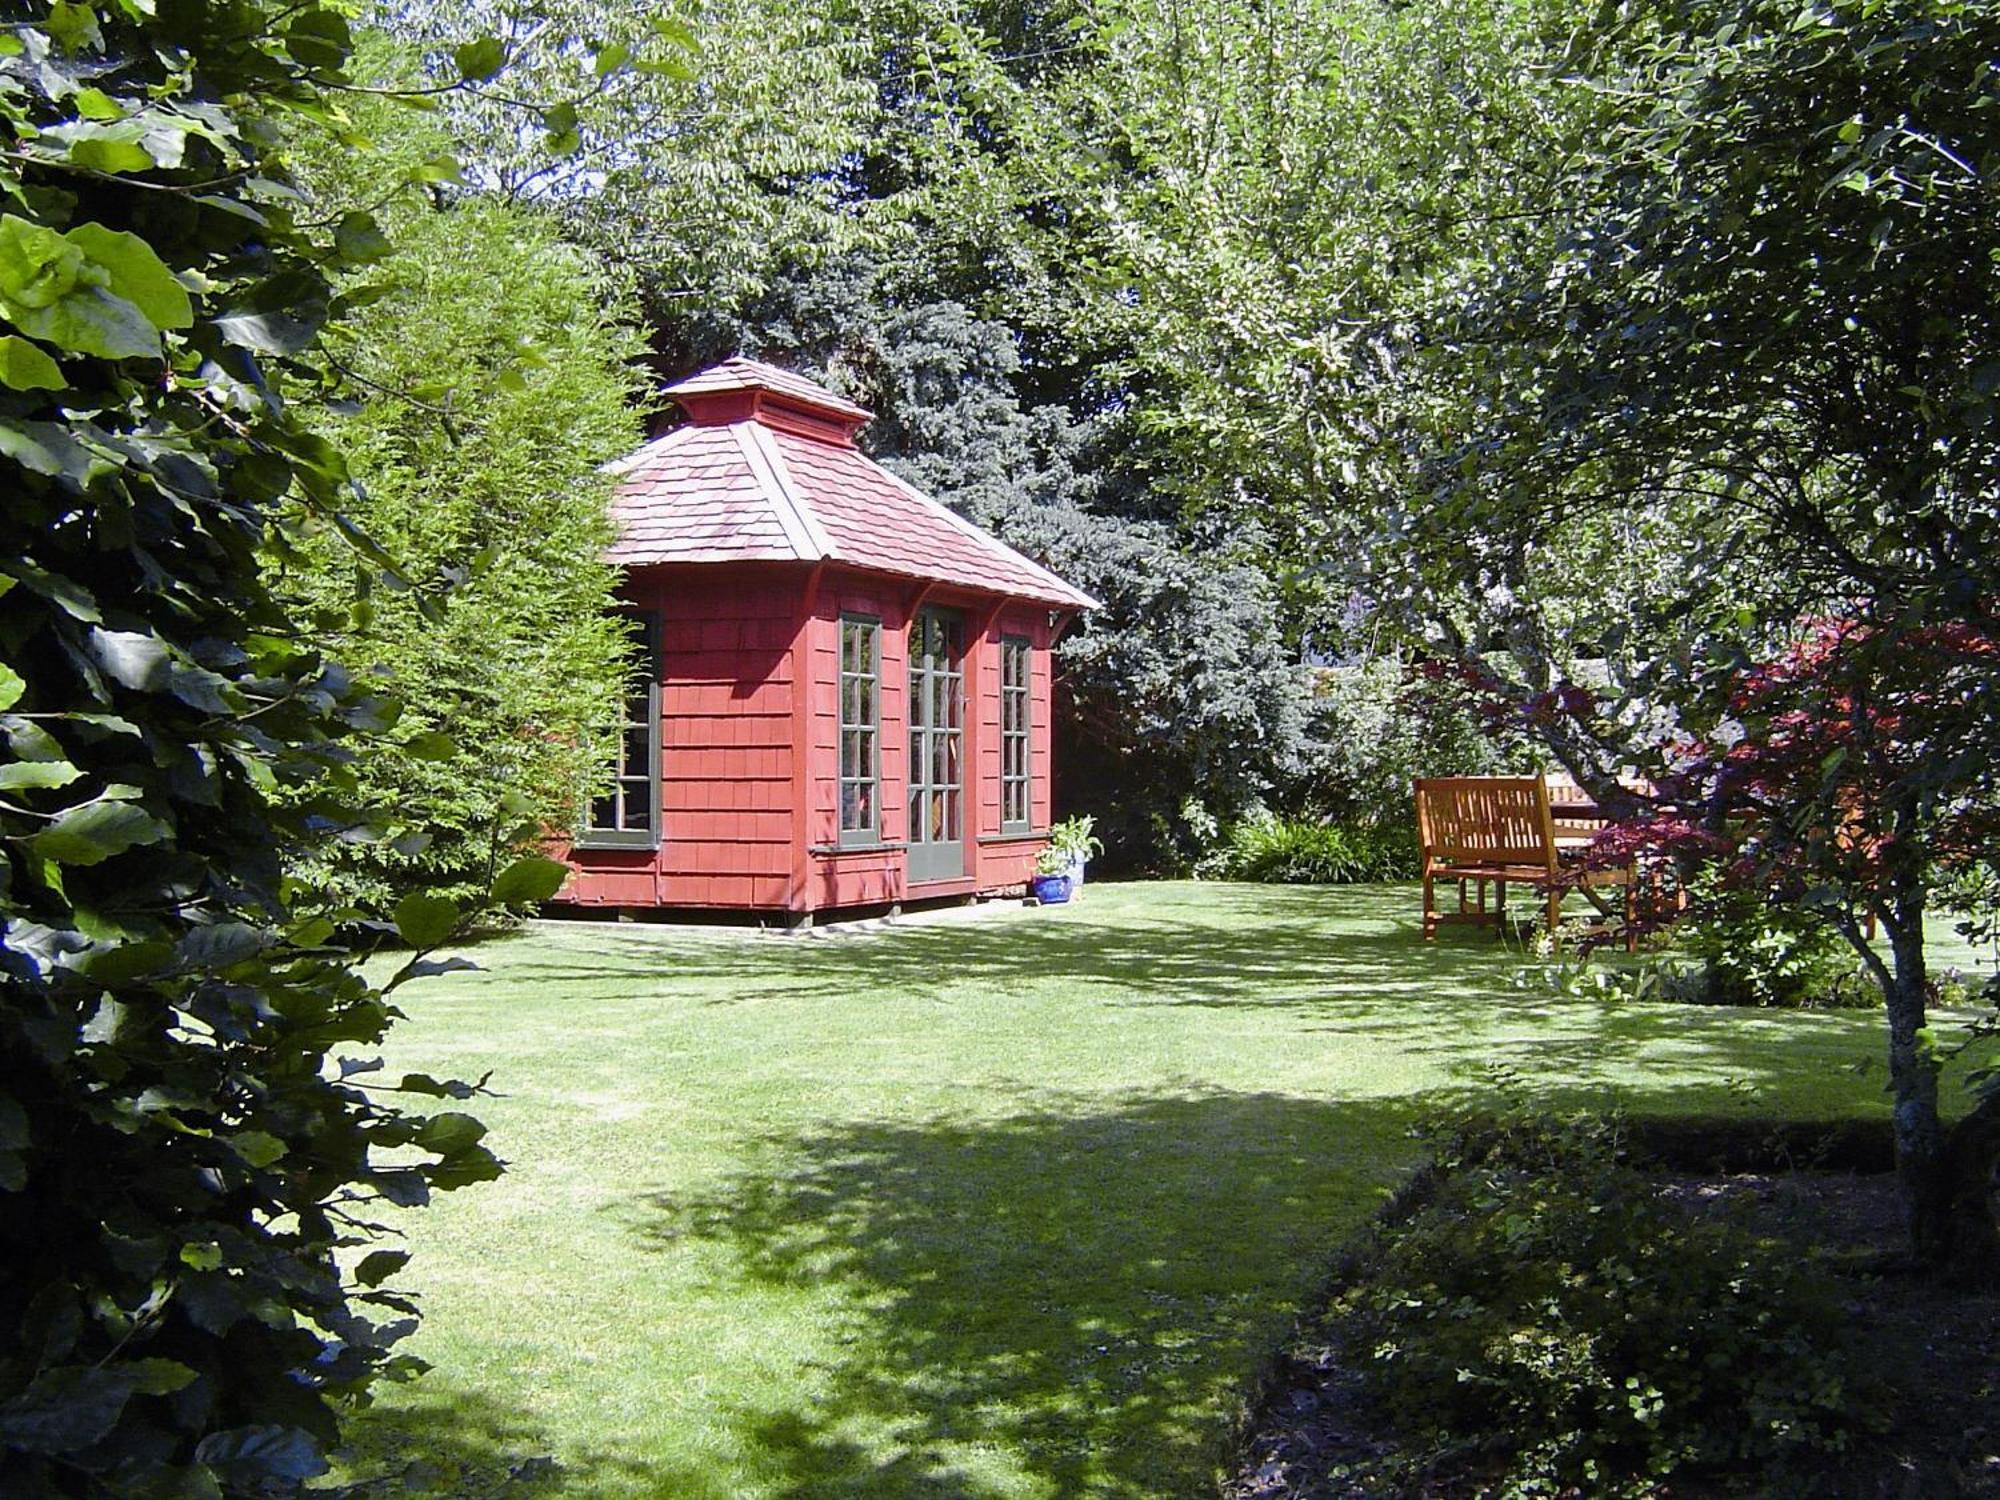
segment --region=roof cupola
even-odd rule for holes
[[[666,388],[666,393],[684,409],[692,426],[722,426],[751,420],[776,429],[829,442],[851,444],[858,429],[870,420],[872,412],[795,373],[740,356],[735,356]]]

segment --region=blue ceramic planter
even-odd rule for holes
[[[1029,884],[1031,893],[1037,902],[1044,905],[1067,903],[1071,899],[1072,879],[1069,874],[1058,874],[1052,875],[1038,874],[1031,877]]]

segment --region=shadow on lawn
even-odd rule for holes
[[[1446,929],[1433,943],[1421,940],[1415,886],[1315,888],[1186,883],[1145,888],[1093,887],[1081,902],[1058,913],[1005,913],[986,920],[806,939],[682,942],[609,936],[603,957],[537,953],[509,963],[510,972],[546,985],[629,987],[640,965],[721,990],[700,1003],[729,1007],[895,992],[951,1004],[962,994],[998,995],[1056,985],[1085,1005],[1201,1007],[1230,1014],[1281,1013],[1309,1021],[1305,1034],[1394,1049],[1437,1061],[1449,1075],[1476,1087],[1497,1067],[1512,1069],[1554,1103],[1599,1103],[1614,1088],[1642,1110],[1654,1083],[1633,1075],[1632,1059],[1644,1051],[1679,1109],[1741,1108],[1756,1089],[1801,1074],[1802,1059],[1818,1052],[1846,1067],[1855,1029],[1874,1025],[1863,1014],[1765,1017],[1739,1010],[1575,999],[1517,982],[1536,961],[1482,929]]]
[[[445,1495],[457,1500],[540,1500],[560,1494],[589,1494],[615,1488],[650,1490],[657,1477],[643,1467],[609,1455],[566,1453],[559,1464],[547,1434],[516,1410],[452,1383],[446,1370],[422,1377],[406,1404],[345,1423],[349,1446],[336,1454],[335,1491],[344,1500],[397,1500],[410,1495]]]
[[[1441,990],[1505,999],[1520,954],[1484,932],[1450,930],[1435,944],[1418,941],[1415,887],[1295,888],[1193,883],[1147,889],[1143,906],[1118,886],[1094,888],[1088,898],[1057,913],[1005,912],[981,920],[761,941],[736,935],[692,942],[626,934],[607,926],[604,957],[537,955],[509,962],[509,971],[547,983],[629,982],[635,965],[669,967],[677,978],[752,981],[714,1005],[855,993],[857,988],[905,987],[918,991],[968,986],[1001,991],[1031,983],[1073,981],[1082,996],[1113,995],[1137,1003],[1293,1006],[1363,991],[1392,996]]]
[[[742,1280],[774,1289],[837,1287],[840,1362],[806,1369],[783,1409],[742,1409],[724,1414],[768,1481],[758,1489],[778,1496],[975,1496],[1028,1493],[1154,1496],[1202,1492],[1227,1453],[1231,1414],[1311,1293],[1337,1242],[1373,1210],[1417,1149],[1407,1130],[1420,1111],[1415,1101],[1328,1104],[1257,1092],[1102,1101],[1059,1101],[1000,1120],[862,1123],[762,1145],[767,1162],[697,1196],[650,1194],[627,1205],[637,1235],[665,1254],[694,1243],[725,1246]]]

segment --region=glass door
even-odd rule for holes
[[[913,884],[960,878],[965,874],[964,823],[963,623],[957,615],[941,610],[921,610],[911,627],[909,657],[909,836],[908,881]]]

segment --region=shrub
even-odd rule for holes
[[[1428,1201],[1382,1232],[1362,1256],[1356,1282],[1343,1300],[1373,1351],[1373,1392],[1424,1451],[1411,1462],[1490,1459],[1505,1468],[1504,1493],[1543,1494],[1574,1485],[1593,1495],[1643,1492],[1649,1480],[1694,1467],[1770,1475],[1796,1457],[1844,1449],[1863,1411],[1835,1299],[1811,1268],[1728,1219],[1700,1218],[1669,1200],[1624,1159],[1618,1126],[1516,1118],[1460,1130],[1441,1150]]]
[[[612,479],[597,467],[641,441],[632,291],[623,278],[565,239],[555,218],[526,204],[462,193],[441,207],[414,190],[388,196],[399,164],[419,165],[451,147],[435,122],[400,105],[362,98],[347,104],[378,150],[356,155],[332,140],[303,135],[295,151],[309,165],[316,212],[327,217],[374,204],[393,243],[375,262],[342,278],[342,292],[370,297],[322,340],[328,368],[352,371],[360,399],[320,405],[310,419],[343,453],[361,485],[345,511],[413,577],[453,581],[450,609],[438,613],[412,592],[361,588],[348,541],[331,527],[299,540],[286,581],[310,612],[339,624],[321,631],[321,644],[354,669],[368,668],[404,707],[396,726],[355,763],[357,808],[380,837],[321,839],[294,872],[330,905],[386,905],[412,886],[470,898],[498,864],[536,844],[544,830],[574,830],[592,787],[604,781],[623,701],[628,632],[613,614],[617,573],[603,562]],[[499,812],[509,794],[526,799],[528,817]],[[531,838],[510,846],[501,831],[523,826]]]
[[[1417,872],[1417,851],[1413,833],[1404,826],[1378,827],[1356,824],[1338,826],[1307,819],[1290,819],[1268,816],[1244,820],[1235,826],[1218,866],[1224,878],[1271,883],[1302,884],[1343,884],[1413,878]]]
[[[1774,901],[1754,892],[1719,892],[1697,889],[1695,913],[1677,925],[1660,990],[1665,997],[1719,1005],[1790,1008],[1867,1008],[1881,1005],[1881,991],[1861,969],[1857,955],[1845,938],[1813,914]]]

